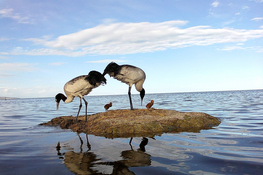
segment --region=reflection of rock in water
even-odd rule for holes
[[[130,175],[130,174],[134,175],[134,173],[128,169],[131,167],[150,166],[151,162],[150,155],[144,152],[145,151],[145,147],[148,143],[148,139],[143,137],[140,147],[137,151],[133,150],[126,150],[121,152],[121,156],[123,160],[108,162],[104,162],[100,159],[98,159],[95,153],[91,152],[83,152],[77,153],[73,151],[66,152],[64,155],[64,163],[67,168],[72,172],[76,174],[82,175],[87,174],[104,174],[103,172],[99,172],[99,170],[95,170],[97,165],[100,166],[98,165],[112,166],[113,168],[112,173],[110,174],[119,175]]]
[[[113,170],[111,174],[134,174],[133,172],[129,170],[129,166],[130,167],[151,166],[151,162],[150,155],[145,153],[140,150],[136,151],[132,150],[125,150],[127,151],[122,151],[121,156],[125,159],[123,160],[110,162],[106,162],[100,161],[102,159],[98,159],[95,157],[97,157],[93,152],[77,153],[72,151],[66,152],[64,156],[65,156],[64,163],[67,168],[72,172],[76,174],[82,175],[83,174],[104,174],[95,169],[96,165],[100,165],[113,166]]]
[[[126,160],[121,160],[125,166],[126,165],[128,167],[133,167],[146,166],[150,166],[151,164],[151,162],[150,155],[139,150],[138,151],[130,150],[125,150],[127,151],[122,151],[121,156]]]
[[[122,151],[121,156],[126,160],[122,160],[110,163],[110,164],[114,165],[112,174],[123,175],[125,174],[130,175],[130,174],[134,175],[134,173],[128,169],[130,168],[128,167],[135,167],[146,166],[150,166],[151,164],[151,162],[150,155],[143,152],[139,150],[138,151],[130,150],[125,150],[127,151]]]
[[[134,175],[134,173],[128,169],[130,168],[128,167],[133,167],[150,166],[151,164],[151,162],[150,155],[141,151],[139,148],[138,151],[132,150],[130,150],[122,151],[121,156],[125,159],[123,160],[111,162],[99,162],[96,164],[105,165],[109,165],[113,166],[113,172],[110,174],[116,175],[114,174],[121,175]]]

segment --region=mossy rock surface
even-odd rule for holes
[[[220,124],[220,120],[210,115],[205,113],[195,112],[181,112],[173,110],[156,109],[152,108],[153,109],[139,109],[131,110],[127,109],[123,110],[112,110],[105,112],[90,115],[89,114],[87,118],[88,122],[85,122],[85,116],[79,116],[77,123],[75,120],[76,118],[72,116],[63,116],[55,118],[48,122],[40,124],[41,125],[59,126],[63,129],[70,129],[75,132],[91,134],[98,136],[103,136],[108,138],[129,137],[151,137],[165,133],[188,132],[198,132],[203,129],[209,129]]]

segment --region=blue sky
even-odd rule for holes
[[[34,97],[53,97],[59,92],[63,92],[63,86],[69,80],[77,76],[88,74],[92,69],[102,72],[109,62],[114,61],[120,64],[130,64],[142,68],[146,73],[147,77],[144,86],[146,93],[186,92],[232,90],[263,89],[263,0],[168,0],[164,1],[156,0],[147,1],[143,0],[113,0],[109,1],[95,0],[56,0],[11,0],[0,0],[0,96],[29,98]],[[107,85],[96,88],[89,94],[96,95],[127,94],[128,86],[106,75]],[[132,93],[139,94],[133,86]]]

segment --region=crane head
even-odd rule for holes
[[[104,70],[103,75],[104,77],[107,73],[108,74],[111,76],[115,76],[120,72],[118,71],[122,68],[117,64],[118,63],[112,62],[111,63],[110,62]]]
[[[55,96],[55,100],[57,104],[57,111],[59,107],[59,103],[61,100],[65,101],[66,99],[65,95],[61,93],[59,93]]]
[[[142,105],[143,99],[145,95],[145,89],[143,87],[142,90],[140,92],[141,101],[141,105]]]
[[[92,85],[95,87],[99,86],[101,83],[102,85],[106,84],[106,80],[105,78],[100,72],[96,71],[90,71],[88,75],[85,79]]]

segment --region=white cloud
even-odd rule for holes
[[[59,66],[65,64],[65,62],[54,62],[49,64],[49,65],[55,66]]]
[[[220,50],[230,51],[233,50],[245,50],[245,48],[240,46],[229,46],[227,47],[226,47]]]
[[[263,37],[263,30],[251,30],[227,28],[221,28],[215,29],[208,26],[197,26],[186,28],[180,27],[188,22],[186,21],[165,21],[167,22],[155,23],[144,22],[138,23],[119,23],[103,24],[74,33],[60,36],[55,39],[47,38],[31,38],[26,40],[45,47],[46,48],[33,49],[29,50],[21,47],[17,47],[10,52],[0,53],[4,55],[55,55],[74,56],[72,57],[87,55],[103,55],[124,54],[141,53],[159,51],[169,49],[173,49],[192,46],[198,46],[211,45],[221,43],[235,43],[244,42],[250,39],[260,38]]]
[[[22,47],[16,47],[10,52],[1,52],[0,54],[5,55],[28,55],[35,56],[52,55],[69,56],[75,57],[78,56],[82,56],[87,54],[89,54],[82,51],[78,51],[64,50],[53,49],[47,48],[33,49],[31,50],[25,49]]]
[[[262,3],[263,1],[263,0],[248,0],[251,1],[255,1],[257,3]]]
[[[113,60],[107,59],[103,60],[99,60],[93,61],[87,61],[87,63],[103,63],[116,62],[116,63],[127,62],[125,60],[111,59]]]
[[[249,10],[251,8],[248,6],[242,6],[242,10]]]
[[[1,9],[0,12],[0,17],[3,18],[10,18],[17,21],[18,23],[22,23],[26,24],[33,23],[32,19],[29,19],[31,18],[25,16],[21,16],[19,13],[15,13],[13,9],[11,8],[7,9]]]
[[[11,40],[10,38],[0,38],[0,42]]]
[[[0,76],[1,78],[5,78],[13,76],[12,74],[2,73],[0,71]]]
[[[263,20],[263,17],[256,17],[250,20],[258,21]]]
[[[218,1],[214,1],[211,5],[214,7],[218,7],[219,3]]]
[[[261,46],[256,46],[258,47],[254,47],[253,50],[255,50],[257,52],[263,52],[263,47]]]
[[[39,69],[35,67],[33,67],[37,64],[23,63],[0,63],[0,71],[2,72],[6,72],[21,71],[31,71]]]
[[[263,47],[261,46],[246,47],[243,46],[239,44],[235,45],[237,46],[228,46],[221,49],[217,49],[220,50],[228,51],[237,50],[252,51],[259,52],[263,52]]]
[[[0,59],[7,59],[7,57],[3,56],[0,55]]]
[[[102,22],[104,24],[109,24],[113,23],[117,21],[116,19],[106,18],[107,19],[103,19]]]
[[[44,97],[48,96],[52,97],[53,95],[57,93],[57,89],[55,89],[51,87],[41,87],[23,88],[5,87],[0,87],[0,96],[7,97],[12,97],[25,98],[32,97]]]

